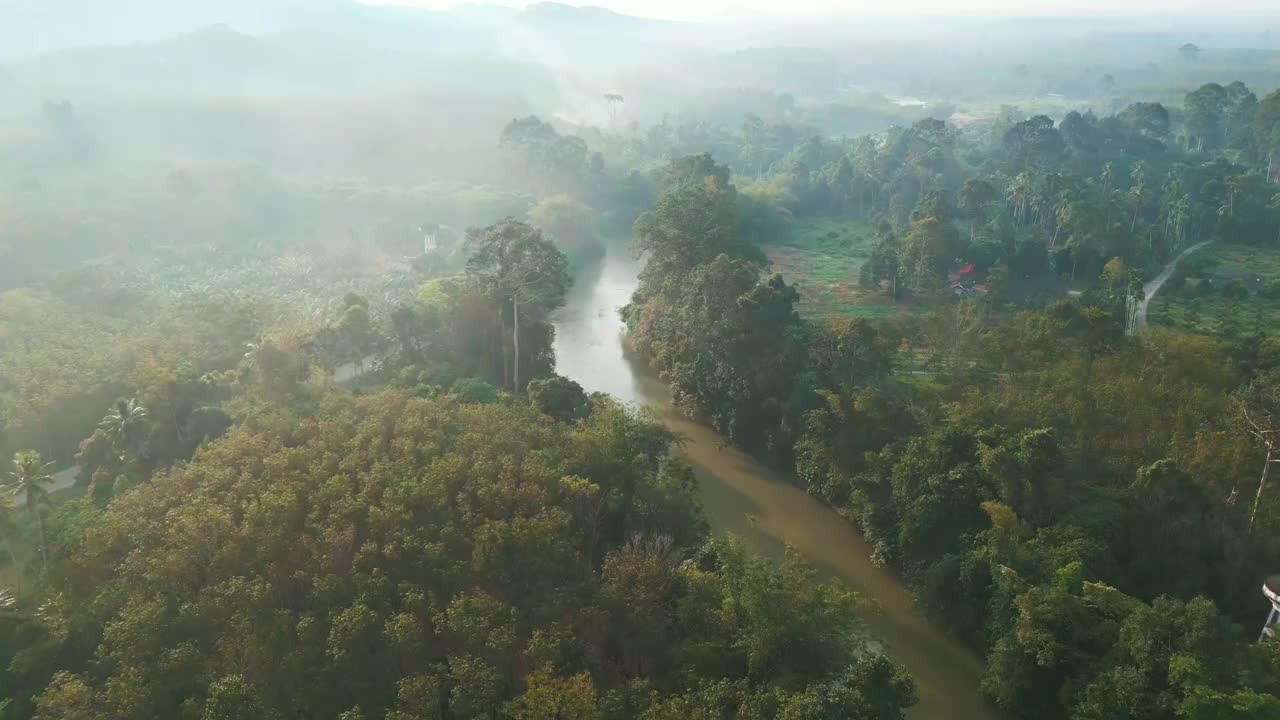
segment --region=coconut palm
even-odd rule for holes
[[[1033,182],[1029,174],[1024,172],[1015,177],[1008,185],[1006,191],[1006,202],[1013,217],[1015,229],[1022,225],[1032,200],[1034,192]]]
[[[125,401],[121,398],[99,424],[107,439],[123,460],[136,450],[139,434],[148,416],[146,408],[138,404],[135,398]]]
[[[38,526],[42,564],[46,571],[48,566],[44,521],[38,507],[42,503],[48,503],[48,490],[46,486],[53,484],[54,480],[52,473],[54,462],[45,463],[40,453],[32,449],[15,454],[13,464],[15,469],[8,473],[9,480],[8,487],[13,496],[24,498],[27,509],[34,517]]]
[[[5,540],[11,538],[15,535],[17,530],[15,517],[16,513],[16,508],[14,502],[13,497],[9,492],[0,493],[0,540]]]

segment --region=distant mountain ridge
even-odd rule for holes
[[[541,2],[528,5],[516,18],[523,23],[556,25],[563,28],[586,25],[592,25],[604,29],[634,29],[638,30],[671,29],[684,26],[683,23],[623,14],[604,7],[587,5],[576,6],[558,2]]]
[[[238,31],[256,35],[301,29],[333,29],[362,18],[399,16],[397,20],[433,15],[428,11],[418,8],[368,5],[353,0],[0,0],[0,59],[11,59],[70,47],[158,42],[214,25],[227,25]]]
[[[0,61],[7,62],[55,50],[88,46],[146,44],[164,41],[212,26],[226,26],[242,33],[259,36],[295,31],[316,31],[364,34],[375,40],[425,40],[420,34],[445,35],[454,30],[466,30],[518,28],[553,34],[594,32],[622,34],[662,32],[692,35],[694,25],[627,15],[598,6],[576,6],[555,2],[534,3],[521,10],[499,5],[479,4],[462,5],[446,12],[408,5],[371,4],[354,0],[219,0],[215,2],[193,2],[185,0],[0,0]]]

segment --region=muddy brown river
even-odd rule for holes
[[[869,547],[847,521],[788,480],[741,451],[723,446],[721,437],[710,427],[691,421],[672,408],[670,391],[645,365],[623,350],[622,337],[624,329],[616,309],[627,303],[636,285],[636,264],[621,251],[615,251],[599,268],[579,275],[568,305],[557,321],[556,353],[558,372],[579,382],[589,391],[604,391],[626,402],[652,408],[666,425],[686,439],[683,451],[696,472],[707,517],[715,531],[738,534],[754,551],[780,558],[786,543],[801,551],[824,575],[839,578],[872,606],[863,620],[885,645],[886,652],[913,673],[921,700],[908,716],[914,720],[995,720],[998,716],[979,696],[982,661],[965,647],[938,631],[915,612],[909,592],[895,576],[871,564]]]

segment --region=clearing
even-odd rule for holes
[[[1183,261],[1167,285],[1151,303],[1150,320],[1152,324],[1165,325],[1192,332],[1230,337],[1262,333],[1273,337],[1280,333],[1280,248],[1218,243],[1204,249]]]
[[[782,274],[788,282],[796,286],[802,297],[798,309],[802,316],[810,318],[846,316],[879,317],[907,312],[903,305],[891,305],[882,295],[864,292],[859,285],[858,276],[874,243],[874,238],[870,227],[862,223],[822,218],[808,218],[789,221],[785,237],[780,242],[762,247],[772,263],[772,270]]]

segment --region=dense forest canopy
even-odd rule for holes
[[[28,12],[0,15],[0,720],[331,718],[335,720],[903,720],[947,711],[946,699],[872,629],[877,602],[791,547],[771,559],[715,525],[703,468],[660,413],[595,391],[556,362],[606,342],[634,362],[598,369],[666,384],[674,409],[745,451],[817,511],[865,538],[867,554],[911,592],[917,612],[980,665],[966,691],[994,717],[1046,720],[1262,720],[1280,717],[1280,653],[1259,587],[1280,565],[1280,505],[1271,480],[1280,452],[1280,49],[1261,18],[1209,26],[1193,16],[1141,23],[1129,18],[681,22],[554,4],[445,10],[296,0],[195,7],[136,1],[127,13],[65,0]],[[556,337],[621,261],[630,283],[602,325],[625,333],[559,344]]]

